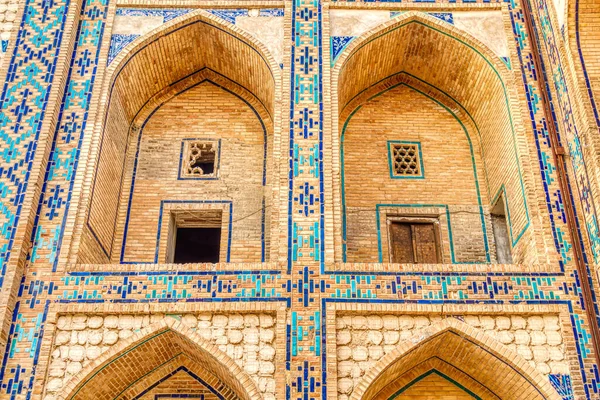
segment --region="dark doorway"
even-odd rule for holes
[[[173,263],[218,263],[220,252],[221,228],[177,228],[174,259]]]

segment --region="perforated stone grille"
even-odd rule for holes
[[[391,170],[392,176],[399,177],[421,177],[423,174],[420,156],[419,143],[392,143],[389,144],[390,148],[391,161]]]
[[[184,152],[182,156],[183,160],[182,164],[182,175],[188,177],[215,177],[217,174],[219,147],[218,142],[189,140],[184,142]]]

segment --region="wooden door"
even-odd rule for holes
[[[397,222],[395,221],[390,223],[389,227],[390,245],[390,255],[392,263],[439,263],[439,247],[437,230],[434,223],[420,222]]]
[[[413,241],[411,224],[396,222],[392,222],[390,226],[391,254],[391,263],[414,263],[415,261],[413,246]]]

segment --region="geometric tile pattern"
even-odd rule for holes
[[[16,46],[10,57],[10,67],[0,99],[0,221],[0,287],[4,286],[4,280],[15,239],[16,228],[19,223],[24,197],[28,187],[30,175],[50,91],[52,86],[62,35],[62,29],[65,23],[68,1],[38,2],[27,1],[26,12],[22,23],[25,27],[19,30]]]
[[[27,274],[22,282],[0,375],[0,392],[12,396],[31,396],[50,297],[61,303],[128,303],[173,302],[184,299],[210,301],[280,301],[292,309],[288,330],[288,385],[285,398],[325,399],[325,335],[323,329],[326,302],[379,303],[383,304],[436,303],[442,300],[450,304],[562,304],[569,307],[586,394],[590,397],[599,391],[598,370],[591,355],[592,349],[580,302],[570,301],[580,297],[579,277],[573,267],[572,244],[568,239],[562,194],[558,188],[546,126],[548,122],[543,114],[538,87],[541,72],[534,69],[522,18],[521,2],[514,0],[509,4],[523,81],[528,100],[556,249],[561,255],[565,274],[529,273],[446,273],[433,275],[414,272],[400,272],[389,274],[335,273],[322,274],[324,262],[323,98],[322,7],[320,0],[294,0],[292,4],[291,103],[289,133],[289,263],[287,271],[262,271],[257,273],[200,271],[142,272],[73,272],[60,277],[56,274]],[[36,146],[53,80],[69,1],[26,0],[25,11],[0,104],[0,201],[0,288],[6,272],[34,157],[40,158]],[[60,251],[68,212],[99,59],[100,46],[108,9],[108,0],[86,0],[81,11],[78,35],[55,132],[34,228],[29,270],[41,265],[55,271]],[[554,81],[563,120],[561,130],[577,156],[577,137],[566,105],[568,98],[559,74]],[[553,32],[544,15],[546,5],[539,0],[542,37],[550,47]],[[551,383],[568,399],[569,377],[551,377]],[[560,58],[550,50],[552,71],[560,69]],[[585,212],[586,226],[594,228],[594,214],[591,209]],[[585,181],[576,180],[580,190],[585,189]],[[574,164],[575,172],[586,169],[580,164]]]
[[[573,389],[572,391],[571,380],[568,375],[554,374],[550,374],[549,377],[550,381],[553,386],[561,396],[563,400],[574,400]]]

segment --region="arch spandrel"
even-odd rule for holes
[[[352,392],[350,400],[360,400],[385,399],[400,388],[389,385],[412,375],[425,363],[438,362],[447,366],[446,373],[469,386],[478,394],[484,394],[483,398],[522,399],[545,399],[560,400],[561,398],[552,387],[549,381],[520,356],[484,333],[454,318],[447,318],[418,332],[382,358],[375,366],[368,371]],[[435,369],[434,365],[427,370]],[[408,382],[413,379],[403,379]]]
[[[153,386],[161,380],[152,378],[163,377],[165,371],[185,369],[203,385],[220,398],[249,400],[262,398],[256,385],[250,376],[228,356],[215,345],[207,341],[175,319],[165,319],[140,331],[129,338],[121,340],[71,379],[64,388],[61,399],[115,399],[126,394],[134,396]]]
[[[257,96],[271,114],[274,106],[275,85],[280,79],[280,70],[274,59],[265,46],[250,34],[230,23],[203,10],[197,10],[179,17],[136,39],[122,50],[108,68],[106,74],[111,90],[130,90],[134,88],[143,90],[137,97],[144,102],[168,86],[179,81],[200,70],[207,68],[223,75]],[[133,101],[129,108],[135,112],[143,106]],[[119,78],[128,85],[118,86]],[[135,81],[135,87],[130,83]]]

